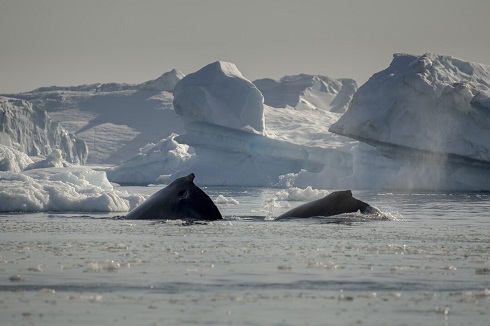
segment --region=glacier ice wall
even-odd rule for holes
[[[31,156],[47,156],[57,149],[61,150],[64,160],[74,163],[85,163],[87,159],[88,151],[86,143],[68,132],[56,122],[51,119],[44,110],[36,108],[30,103],[26,101],[4,97],[0,97],[0,143],[4,145],[25,153]]]

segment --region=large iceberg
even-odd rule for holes
[[[234,64],[225,62],[215,62],[194,73],[187,75],[175,86],[173,105],[185,124],[185,132],[171,135],[155,144],[148,144],[135,155],[107,171],[110,180],[117,183],[141,185],[166,182],[194,171],[201,185],[282,186],[281,175],[306,171],[312,173],[326,171],[328,184],[350,174],[352,169],[352,155],[349,150],[356,142],[348,138],[328,132],[328,127],[340,118],[341,113],[335,112],[348,103],[356,87],[353,80],[331,80],[326,77],[305,75],[283,77],[279,83],[284,83],[287,87],[268,88],[265,100],[275,99],[276,103],[291,103],[277,109],[263,103],[264,99],[259,89],[242,75]],[[287,102],[294,91],[299,103]],[[301,106],[307,99],[309,106]]]
[[[363,146],[363,155],[383,155],[392,159],[392,167],[379,177],[385,179],[385,187],[403,188],[444,189],[468,189],[473,190],[490,189],[490,66],[477,63],[466,62],[451,56],[432,54],[417,56],[405,54],[395,54],[392,62],[388,68],[372,76],[356,93],[347,112],[334,124],[330,127],[330,131],[359,140],[374,147]]]
[[[26,101],[10,98],[0,96],[0,143],[8,147],[27,154],[31,156],[46,156],[51,154],[55,150],[59,150],[64,160],[74,163],[85,163],[87,159],[88,151],[86,143],[80,139],[71,134],[58,123],[52,120],[44,110],[40,109]]]
[[[249,81],[243,77],[234,64],[223,62],[215,62],[192,74],[187,75],[176,85],[174,93],[174,104],[176,112],[181,115],[185,122],[186,133],[175,138],[178,142],[192,146],[196,156],[190,165],[174,177],[190,172],[195,171],[201,185],[276,186],[281,175],[305,170],[313,172],[323,171],[328,166],[341,170],[344,175],[349,168],[350,156],[348,152],[304,143],[297,137],[296,142],[290,139],[278,137],[274,131],[279,131],[280,116],[292,115],[291,119],[286,119],[286,129],[293,130],[294,137],[300,134],[293,126],[299,124],[295,121],[296,110],[291,108],[285,109],[275,109],[264,105],[262,93]],[[276,126],[271,134],[265,126],[267,122],[264,118],[265,111],[275,118]],[[322,111],[316,115],[328,117],[333,113]],[[320,117],[320,121],[329,120]],[[327,129],[324,124],[320,129]],[[287,127],[291,122],[291,128]]]
[[[126,84],[114,83],[61,87],[57,86],[43,87],[30,92],[8,95],[12,97],[26,100],[34,104],[34,106],[45,110],[50,117],[87,144],[89,151],[87,162],[92,163],[114,164],[125,160],[134,155],[138,154],[139,149],[150,143],[155,143],[173,133],[181,133],[183,129],[182,119],[176,115],[172,105],[173,97],[172,93],[176,84],[185,75],[175,69],[155,79],[139,84]]]

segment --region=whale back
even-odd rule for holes
[[[129,212],[125,217],[129,219],[155,219],[174,220],[178,219],[187,220],[217,220],[223,218],[217,207],[207,194],[193,183],[195,175],[192,173],[187,176],[179,178],[174,181],[164,188],[155,193],[139,206]]]
[[[301,218],[305,218],[317,216],[331,216],[345,213],[364,212],[370,205],[353,197],[351,190],[347,190],[343,191],[339,191],[333,192],[323,198],[303,204],[284,213],[277,217],[277,219],[290,217]]]

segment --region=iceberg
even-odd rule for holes
[[[43,87],[29,92],[7,95],[11,97],[28,101],[35,107],[45,110],[51,119],[61,124],[66,130],[85,142],[89,151],[86,162],[93,164],[117,164],[139,153],[139,149],[150,143],[155,143],[173,133],[180,133],[184,130],[182,120],[175,112],[172,105],[173,97],[172,93],[176,83],[183,78],[184,74],[174,69],[153,80],[139,84],[101,83],[86,85],[62,87],[58,86]],[[44,155],[48,155],[51,151],[47,151]]]
[[[291,108],[272,108],[263,104],[264,97],[254,84],[244,78],[234,64],[223,62],[215,62],[192,74],[186,75],[176,86],[174,92],[174,105],[176,113],[182,116],[185,123],[186,132],[175,138],[177,142],[191,146],[196,155],[189,166],[175,174],[173,178],[182,176],[190,172],[195,172],[201,185],[279,186],[280,175],[302,171],[320,172],[327,166],[341,171],[337,175],[346,174],[351,163],[351,154],[330,146],[316,146],[304,140],[297,128],[291,126],[289,136],[281,138],[275,134],[280,128],[282,115],[292,115],[287,123],[299,125],[295,120],[296,110]],[[314,114],[318,121],[337,120],[339,114],[319,110]],[[273,121],[270,133],[266,128],[267,122],[264,118],[266,110]],[[323,125],[318,129],[325,131],[327,127]],[[297,114],[306,117],[307,112]],[[322,137],[312,137],[318,139]]]
[[[127,211],[139,205],[145,200],[146,196],[135,194],[130,194],[126,191],[115,190],[112,185],[107,179],[104,171],[97,171],[84,167],[65,167],[63,168],[52,168],[34,169],[20,173],[10,172],[0,172],[0,212],[36,212],[40,211],[63,212],[122,212]]]
[[[332,108],[338,109],[335,103],[349,102],[356,84],[353,80],[331,81],[325,77],[303,75],[286,77],[280,80],[295,80],[298,97],[306,95],[310,102],[323,105],[313,108],[290,107],[276,108],[264,104],[264,97],[258,88],[243,76],[234,64],[226,62],[214,62],[195,72],[186,76],[175,86],[173,104],[185,127],[185,132],[172,134],[155,144],[151,143],[141,149],[138,153],[107,171],[109,180],[120,184],[143,185],[168,182],[192,172],[196,173],[199,183],[205,185],[262,186],[283,186],[281,175],[305,171],[313,173],[326,170],[329,182],[350,175],[352,167],[352,155],[349,150],[356,142],[351,139],[328,132],[328,127],[340,118],[341,113],[332,112]],[[267,96],[278,100],[290,96],[290,92],[280,87],[269,91]]]
[[[277,108],[293,108],[297,110],[316,110],[316,109],[338,113],[344,113],[353,96],[357,89],[357,85],[355,81],[351,79],[332,79],[328,77],[319,75],[315,75],[299,74],[301,75],[285,76],[278,81],[268,78],[252,81],[264,96],[264,103],[269,106]]]
[[[427,53],[421,56],[405,54],[395,54],[393,60],[388,68],[373,75],[355,94],[349,108],[341,118],[329,128],[331,132],[353,138],[371,146],[371,148],[364,146],[363,155],[383,156],[391,159],[391,168],[385,169],[387,173],[378,175],[385,187],[408,189],[419,189],[442,190],[452,189],[465,190],[490,190],[490,66],[477,63],[466,62],[451,56]],[[370,159],[371,164],[377,164],[377,159]]]
[[[270,187],[281,186],[279,182],[281,175],[304,170],[312,172],[318,172],[323,170],[327,167],[334,168],[337,176],[349,174],[351,162],[351,155],[334,149],[307,146],[279,140],[237,129],[199,122],[186,124],[187,133],[176,137],[177,142],[188,144],[194,149],[195,158],[190,165],[176,176],[182,176],[189,172],[195,172],[200,184],[208,185],[247,186],[261,186]]]
[[[139,153],[132,157],[111,168],[106,171],[108,179],[121,185],[144,185],[162,183],[166,183],[173,174],[185,169],[190,165],[195,156],[186,144],[181,144],[176,141],[177,134],[173,134],[163,139],[155,144],[151,143],[142,148]]]
[[[86,143],[82,140],[71,134],[58,123],[52,120],[45,111],[34,106],[29,102],[22,100],[0,96],[0,143],[15,150],[25,153],[30,156],[46,156],[50,154],[55,150],[59,150],[64,159],[72,163],[85,163],[87,159],[88,151]]]

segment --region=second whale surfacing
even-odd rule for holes
[[[152,219],[175,220],[206,221],[221,220],[222,216],[220,212],[214,203],[207,194],[193,183],[195,176],[193,173],[177,179],[164,188],[155,193],[140,205],[129,212],[126,216],[127,219]]]
[[[323,198],[309,202],[294,208],[278,216],[276,219],[291,218],[297,218],[322,217],[337,215],[347,213],[355,213],[359,211],[366,214],[375,212],[378,210],[364,202],[353,197],[351,190],[346,190],[344,191],[339,191],[333,192]]]

